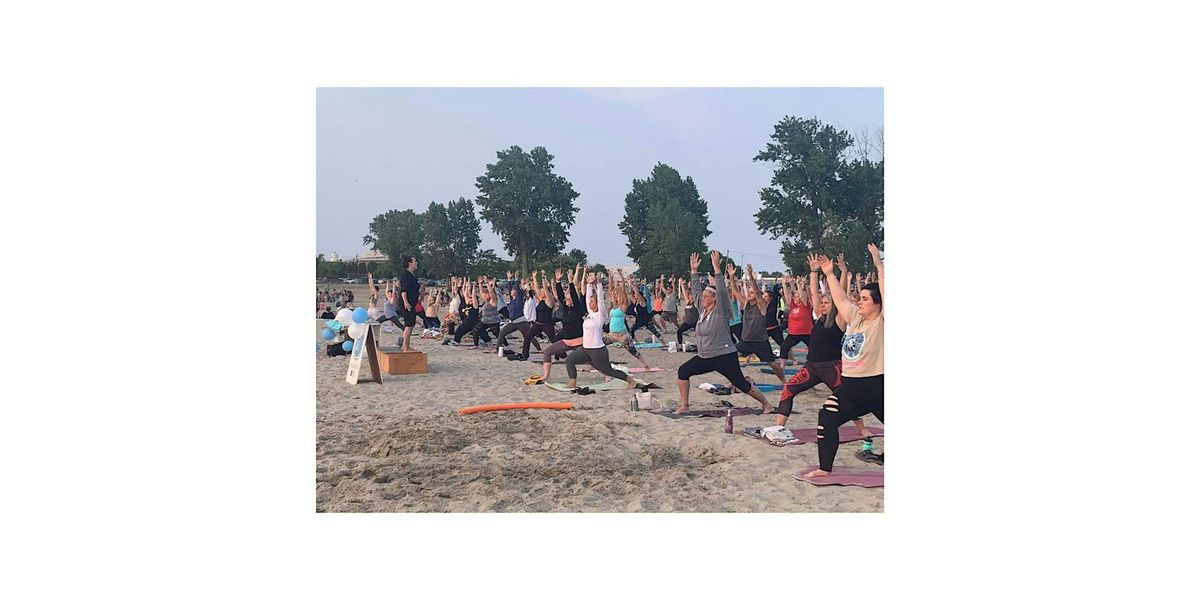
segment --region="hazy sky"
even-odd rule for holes
[[[851,132],[883,126],[883,90],[879,88],[390,88],[326,89],[317,90],[317,251],[347,258],[365,251],[361,241],[373,216],[391,209],[423,211],[430,202],[476,197],[475,180],[496,157],[496,152],[516,144],[526,150],[543,145],[554,157],[554,171],[574,184],[580,209],[566,248],[581,247],[594,263],[627,264],[625,239],[617,227],[633,179],[646,179],[655,163],[662,162],[693,178],[709,209],[711,235],[707,243],[760,270],[783,269],[778,242],[757,231],[753,216],[760,206],[758,191],[770,183],[772,165],[751,160],[768,142],[774,125],[785,116],[813,117]],[[482,246],[507,257],[501,239],[482,222]]]

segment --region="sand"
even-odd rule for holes
[[[608,391],[582,396],[522,384],[529,375],[540,374],[540,364],[505,360],[492,352],[442,346],[440,340],[418,340],[414,333],[413,346],[428,353],[430,372],[422,375],[383,375],[383,386],[369,381],[355,385],[344,382],[348,357],[327,357],[323,349],[316,357],[316,510],[322,512],[882,512],[884,489],[810,485],[794,480],[791,473],[817,461],[815,444],[775,447],[743,436],[724,434],[724,418],[671,419],[628,408],[631,391]],[[649,363],[665,371],[635,375],[663,387],[653,394],[673,408],[678,400],[675,369],[694,354],[641,350]],[[571,411],[529,410],[457,415],[459,407],[506,402],[572,402]],[[822,384],[797,398],[789,428],[816,427],[816,409],[829,392]],[[691,407],[710,408],[723,398],[740,407],[759,405],[745,395],[716,396],[693,388],[701,382],[728,383],[718,373],[692,378]],[[853,457],[860,441],[842,444],[834,466],[875,468]],[[751,415],[734,418],[734,428],[774,425],[774,416]],[[748,366],[746,374],[760,382],[779,381]],[[603,381],[598,373],[580,373],[579,384]],[[624,349],[610,349],[613,359],[635,363]],[[566,381],[565,368],[555,364],[550,380]],[[383,345],[395,344],[398,334],[383,334]],[[876,452],[883,451],[884,438],[876,438]],[[775,405],[781,392],[766,392]],[[869,415],[867,425],[882,426]]]

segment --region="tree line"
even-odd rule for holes
[[[500,151],[476,181],[477,196],[472,200],[461,197],[444,205],[434,201],[423,212],[391,210],[374,217],[362,242],[387,255],[393,262],[386,271],[398,272],[401,256],[417,255],[422,276],[442,278],[448,275],[497,275],[509,271],[547,270],[577,263],[602,268],[598,263],[588,264],[586,253],[578,249],[564,250],[579,209],[571,182],[554,172],[553,156],[541,145],[527,152],[517,145]],[[807,254],[816,250],[831,256],[844,251],[850,269],[868,272],[871,260],[859,250],[871,241],[883,248],[883,130],[852,135],[815,119],[798,119],[789,115],[776,124],[768,143],[752,160],[775,164],[771,185],[758,191],[762,207],[754,214],[758,231],[777,241],[783,262],[792,273],[805,273]],[[695,181],[667,164],[657,163],[645,179],[634,179],[626,196],[624,218],[616,225],[626,239],[627,255],[640,266],[636,275],[649,279],[662,274],[686,274],[688,255],[709,250],[705,239],[711,234],[708,208]],[[503,259],[493,250],[480,250],[481,219],[499,236],[512,260]],[[318,256],[318,277],[322,267]]]

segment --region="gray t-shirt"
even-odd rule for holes
[[[666,295],[663,302],[663,312],[676,312],[677,308],[677,303],[676,296],[674,292],[673,292]]]
[[[761,313],[757,304],[753,303],[749,303],[742,308],[742,332],[740,337],[743,341],[750,342],[762,342],[767,341],[766,324],[766,316]]]
[[[732,311],[724,277],[716,277],[716,300],[714,308],[705,316],[701,308],[701,317],[696,326],[696,334],[698,355],[702,360],[736,352],[731,336],[729,322]],[[702,294],[708,280],[698,275],[692,275],[692,292],[698,303],[702,302]]]
[[[480,322],[484,324],[498,324],[500,321],[500,315],[496,306],[489,302],[485,302],[480,309]]]

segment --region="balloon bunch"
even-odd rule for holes
[[[352,310],[345,308],[341,308],[333,319],[325,323],[326,327],[321,334],[323,339],[327,342],[333,341],[342,331],[350,338],[342,343],[342,347],[345,352],[351,352],[353,348],[353,340],[365,335],[369,327],[368,321],[369,317],[367,310],[361,306]]]

